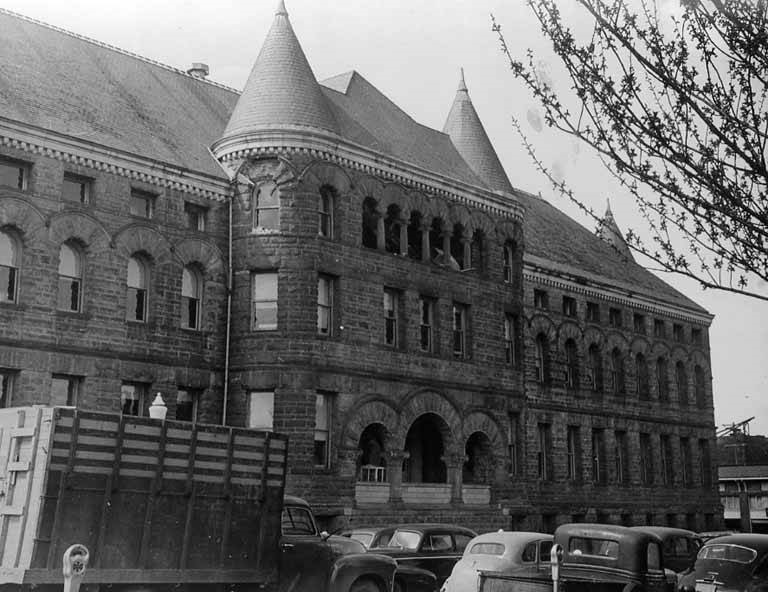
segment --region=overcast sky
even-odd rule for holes
[[[529,9],[519,0],[285,0],[291,22],[318,80],[355,69],[419,122],[441,130],[456,91],[460,67],[464,67],[470,95],[512,183],[522,189],[541,194],[589,228],[595,225],[567,202],[553,194],[527,157],[511,124],[512,115],[520,120],[545,163],[561,174],[583,200],[602,212],[608,197],[620,228],[641,227],[631,203],[590,153],[567,138],[539,128],[535,105],[510,73],[491,25],[490,12],[501,22],[510,50],[521,57],[531,47],[543,70],[550,74],[556,87],[568,87]],[[36,0],[0,0],[1,7],[184,70],[194,61],[210,65],[210,79],[241,90],[274,17],[276,0],[223,0],[208,2],[175,0],[149,1],[70,0],[63,2]],[[667,275],[660,276],[716,315],[710,333],[716,423],[720,425],[756,416],[751,425],[752,434],[768,434],[768,302],[701,289],[694,282]],[[562,13],[578,26],[587,22],[572,0],[562,0]],[[671,11],[678,0],[660,0]]]

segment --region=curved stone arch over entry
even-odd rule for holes
[[[462,423],[459,412],[449,400],[439,393],[432,391],[419,391],[410,395],[404,402],[400,411],[400,422],[396,434],[393,434],[393,446],[397,445],[401,450],[405,448],[405,442],[408,430],[419,416],[429,413],[439,416],[446,424],[449,429],[450,442],[446,442],[446,452],[454,452],[459,450],[458,436],[462,433],[461,429]]]
[[[427,412],[420,415],[412,422],[406,434],[404,446],[403,480],[407,482],[426,483],[447,483],[449,462],[454,458],[455,434],[441,416],[431,412]]]
[[[602,331],[595,327],[588,327],[584,332],[584,342],[588,348],[590,345],[594,344],[603,349],[606,345],[606,340],[604,335]]]
[[[564,349],[565,343],[568,339],[573,339],[575,342],[579,352],[581,352],[583,348],[583,336],[582,331],[578,324],[572,321],[563,321],[558,330],[558,345],[559,349]]]
[[[551,347],[556,343],[557,332],[553,321],[547,316],[540,314],[535,314],[528,322],[530,329],[530,335],[535,339],[536,335],[543,333],[546,337]]]
[[[471,434],[477,432],[482,432],[488,437],[495,451],[500,451],[499,454],[505,454],[507,442],[505,437],[497,422],[489,415],[482,411],[473,411],[464,419],[462,433],[465,444]]]
[[[340,442],[341,448],[356,449],[364,431],[369,425],[377,423],[382,424],[390,435],[396,432],[398,425],[398,414],[390,402],[380,399],[369,399],[348,410],[343,424]],[[398,449],[401,449],[399,439],[397,443]]]

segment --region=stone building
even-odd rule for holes
[[[328,524],[430,519],[461,522],[472,527],[552,528],[559,522],[580,520],[713,526],[720,520],[710,449],[714,438],[707,312],[634,262],[611,215],[598,238],[543,200],[512,186],[474,109],[462,77],[443,132],[419,125],[356,71],[317,82],[281,3],[242,94],[208,80],[204,64],[183,72],[0,10],[0,297],[0,368],[3,404],[65,404],[143,415],[156,391],[164,394],[170,417],[273,429],[290,435],[291,469],[287,489],[310,499]]]

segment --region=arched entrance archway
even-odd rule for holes
[[[374,423],[367,426],[362,433],[358,445],[358,449],[360,454],[359,461],[358,480],[364,482],[372,482],[381,483],[387,481],[386,466],[386,444],[387,432],[385,426],[380,423]]]
[[[449,440],[450,433],[448,425],[439,415],[432,413],[426,413],[418,417],[412,424],[407,433],[405,441],[405,451],[407,455],[403,467],[403,481],[414,483],[447,483],[447,478],[446,464],[443,458],[445,454],[445,442]]]
[[[470,484],[486,484],[490,483],[493,477],[493,450],[491,442],[487,435],[481,431],[476,431],[468,438],[465,448],[465,452],[467,459],[464,463],[462,473],[463,483]]]

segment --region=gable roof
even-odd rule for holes
[[[206,148],[224,128],[237,99],[237,93],[225,87],[194,78],[181,71],[19,16],[0,9],[0,118],[6,118],[121,151],[143,155],[154,160],[222,178],[223,173]]]
[[[239,99],[236,91],[209,81],[197,79],[181,71],[0,9],[0,119],[11,120],[119,151],[224,179],[224,174],[207,150],[223,133]],[[339,135],[349,141],[475,187],[495,189],[489,180],[477,176],[446,133],[419,124],[355,71],[333,77],[318,86]],[[513,191],[526,208],[524,226],[527,254],[548,261],[551,268],[561,268],[590,278],[612,282],[654,298],[701,312],[701,307],[634,262],[622,260],[612,248],[575,221],[540,198],[517,191]]]

